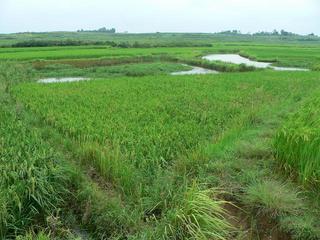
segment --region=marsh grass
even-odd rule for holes
[[[51,240],[50,235],[46,234],[42,232],[41,233],[35,234],[30,233],[25,235],[26,236],[19,236],[15,239],[20,240]]]
[[[103,148],[97,143],[84,143],[77,147],[78,151],[77,154],[79,158],[85,165],[90,166],[94,166],[101,176],[103,176],[105,180],[113,184],[117,188],[128,196],[134,196],[137,200],[141,194],[141,189],[142,179],[138,174],[135,167],[127,160],[128,158],[120,152],[119,145],[114,145],[119,147],[111,148]]]
[[[239,200],[253,210],[252,215],[258,212],[276,218],[293,217],[298,215],[301,200],[298,193],[282,182],[270,183],[262,180],[272,174],[269,144],[254,135],[246,135],[239,145],[235,146],[244,131],[265,123],[263,118],[254,111],[264,107],[276,112],[276,105],[281,103],[294,104],[300,99],[319,86],[317,73],[280,73],[264,72],[243,66],[204,62],[198,59],[204,52],[203,48],[196,49],[191,53],[185,49],[95,49],[87,48],[32,49],[6,50],[1,54],[1,58],[32,59],[43,58],[60,60],[34,62],[34,67],[44,74],[86,73],[97,74],[132,75],[137,77],[148,73],[149,77],[119,78],[83,83],[42,85],[34,83],[7,87],[9,93],[28,107],[27,111],[32,113],[31,117],[40,120],[45,128],[53,128],[58,134],[54,136],[45,131],[42,138],[47,142],[57,141],[52,145],[35,142],[45,157],[39,159],[39,168],[50,175],[52,169],[56,170],[50,180],[44,181],[48,175],[42,174],[34,181],[42,188],[35,188],[45,197],[32,203],[32,210],[39,206],[40,218],[26,214],[29,223],[19,230],[22,236],[32,225],[39,229],[48,229],[46,217],[54,215],[66,201],[83,228],[96,239],[230,239],[232,230],[224,206],[226,202],[221,199],[221,191],[210,187],[217,185],[227,187],[234,193],[233,200],[240,195]],[[222,74],[215,76],[191,76],[187,77],[151,76],[149,66],[159,68],[162,73],[184,61],[226,71],[253,71],[252,73]],[[0,194],[0,206],[2,215],[1,229],[7,230],[7,222],[12,219],[11,208],[8,204],[8,184]],[[5,119],[5,123],[13,121],[17,125],[24,124],[19,104],[13,104],[16,113],[10,118]],[[79,167],[78,172],[60,171],[61,159],[69,155],[71,169]],[[262,58],[264,54],[270,55],[269,48],[254,47],[250,55]],[[21,148],[13,149],[12,154],[29,158],[33,153],[26,147],[20,152]],[[4,135],[14,134],[13,139],[20,140],[23,134],[17,135],[15,125]],[[173,62],[163,69],[163,63],[152,62],[161,58]],[[144,63],[131,65],[135,70],[125,69],[129,65],[108,67],[126,62],[131,63]],[[65,148],[64,156],[57,157],[57,149]],[[48,191],[51,198],[40,191],[56,189],[58,194]],[[297,228],[292,223],[290,232],[303,226],[297,221]],[[33,146],[33,141],[28,139],[22,146]],[[81,57],[95,58],[101,56],[105,59],[74,59]],[[5,78],[16,72],[13,67]],[[73,193],[56,188],[56,184]],[[13,78],[19,80],[24,72]],[[244,47],[232,46],[227,50]],[[19,190],[29,188],[19,185]],[[11,233],[13,239],[19,233]],[[30,132],[35,129],[26,125]],[[36,205],[41,199],[43,206]],[[24,213],[16,217],[23,219]],[[3,124],[6,130],[10,124]],[[34,137],[38,139],[39,135],[34,133]],[[22,202],[20,206],[29,206]],[[48,200],[52,206],[47,207]],[[22,175],[29,177],[28,173]]]
[[[286,183],[282,183],[274,180],[265,180],[267,181],[253,183],[246,188],[246,193],[244,197],[244,201],[257,210],[258,214],[271,216],[273,218],[277,218],[289,214],[292,216],[296,216],[303,212],[303,199],[299,198],[299,193]]]
[[[287,172],[297,176],[301,183],[315,186],[320,182],[320,152],[318,147],[320,143],[319,119],[320,113],[319,109],[320,103],[318,96],[315,96],[307,101],[297,112],[290,117],[283,127],[279,131],[274,140],[275,156],[279,162]]]
[[[70,65],[61,64],[57,64],[47,65],[45,69],[37,70],[37,74],[42,78],[53,77],[77,77],[77,76],[93,78],[100,78],[113,77],[126,76],[139,77],[149,75],[161,75],[179,71],[190,70],[191,68],[183,65],[179,63],[161,62],[155,60],[155,62],[145,63],[134,63],[117,65],[96,67],[98,66],[82,68],[74,67]]]
[[[195,184],[194,184],[186,190],[183,196],[183,198],[176,200],[175,206],[167,212],[164,222],[165,222],[164,230],[166,239],[218,239],[222,240],[227,239],[232,228],[230,224],[225,219],[227,214],[223,207],[226,202],[221,200],[217,200],[216,191],[211,189],[202,190]]]
[[[320,223],[318,218],[314,216],[313,211],[315,210],[308,210],[305,215],[295,216],[287,216],[280,219],[281,224],[281,228],[285,231],[290,232],[294,239],[319,239],[320,237]]]
[[[40,139],[37,133],[30,129],[20,118],[20,114],[15,113],[16,109],[12,107],[12,101],[7,93],[11,86],[19,81],[22,76],[29,78],[29,69],[20,64],[16,65],[1,63],[0,68],[1,72],[0,79],[3,88],[0,88],[0,94],[5,97],[0,100],[0,173],[0,207],[1,211],[0,216],[0,236],[5,239],[11,239],[18,235],[23,234],[31,228],[36,229],[40,229],[46,226],[46,217],[57,213],[64,205],[69,196],[69,190],[70,182],[68,177],[70,169],[61,163],[59,157],[50,146]]]

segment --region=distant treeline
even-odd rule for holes
[[[41,47],[64,46],[77,46],[96,45],[100,45],[100,46],[104,45],[112,47],[125,48],[145,48],[166,47],[210,47],[213,45],[206,43],[181,42],[158,43],[153,43],[135,42],[131,43],[127,42],[103,41],[90,41],[68,40],[27,40],[29,41],[24,41],[12,44],[11,47]]]
[[[313,33],[311,33],[307,35],[302,35],[291,32],[290,32],[283,30],[277,31],[279,30],[274,30],[271,32],[266,31],[262,31],[254,33],[250,33],[244,34],[240,32],[242,31],[236,30],[230,30],[226,31],[219,32],[216,34],[234,35],[244,35],[261,36],[291,36],[308,37],[319,37]]]
[[[29,41],[24,41],[16,43],[11,45],[13,47],[41,47],[60,46],[71,46],[90,45],[102,45],[105,43],[103,42],[97,41],[93,42],[89,42],[74,40],[27,40]]]
[[[96,30],[85,30],[81,29],[76,31],[79,32],[97,32],[108,33],[112,33],[110,34],[116,33],[116,29],[114,28],[108,29],[105,27],[101,27],[103,28],[100,28]]]

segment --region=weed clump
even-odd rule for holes
[[[247,189],[244,198],[244,202],[247,203],[255,209],[260,215],[264,216],[266,215],[275,218],[283,216],[287,214],[296,215],[300,213],[302,206],[302,200],[299,196],[299,193],[291,188],[288,184],[279,182],[272,180],[266,180],[268,181],[252,183]]]
[[[165,223],[165,239],[217,239],[221,240],[228,239],[228,237],[232,228],[225,218],[227,214],[223,207],[226,203],[225,201],[217,199],[216,193],[217,192],[211,189],[207,190],[202,190],[195,184],[187,189],[183,197],[177,201],[175,206],[166,214]]]

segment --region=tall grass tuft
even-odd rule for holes
[[[320,97],[314,97],[305,102],[299,111],[292,115],[284,126],[277,134],[274,141],[275,155],[280,164],[290,173],[294,173],[302,183],[314,185],[320,181],[320,147],[319,149],[320,141]]]
[[[284,183],[273,180],[267,180],[260,182],[254,182],[247,187],[245,196],[243,198],[244,203],[250,206],[259,214],[263,216],[267,215],[273,218],[276,218],[290,214],[293,216],[295,216],[301,213],[303,205],[302,200],[299,196],[299,192],[295,191],[294,188],[287,183]]]
[[[217,199],[215,190],[202,190],[195,184],[187,189],[182,198],[178,200],[174,208],[168,211],[166,215],[165,235],[164,239],[218,239],[222,240],[227,239],[232,228],[226,219],[227,214],[223,207],[226,203],[225,201]]]

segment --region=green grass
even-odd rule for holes
[[[8,99],[1,99],[0,106],[0,172],[1,176],[0,183],[0,236],[5,239],[11,238],[17,234],[23,233],[31,227],[35,229],[44,225],[46,217],[55,214],[64,205],[69,193],[68,187],[71,183],[67,176],[68,169],[64,168],[54,150],[44,142],[39,139],[37,134],[29,130],[27,126],[8,108]],[[0,89],[2,96],[9,97]]]
[[[317,186],[320,180],[320,164],[319,160],[320,154],[319,147],[319,135],[320,137],[319,126],[320,114],[319,110],[320,102],[317,92],[314,97],[305,102],[297,112],[291,116],[283,127],[278,133],[275,138],[274,146],[275,150],[275,155],[280,164],[290,173],[297,175],[299,180],[303,183]]]
[[[126,76],[139,77],[149,75],[159,75],[168,74],[174,72],[189,70],[192,68],[176,63],[169,63],[155,62],[153,63],[127,64],[113,66],[101,67],[77,68],[71,66],[66,64],[55,64],[49,65],[42,69],[36,72],[40,77],[68,77],[77,76],[93,78],[102,78],[109,77]]]
[[[180,201],[167,213],[164,229],[166,239],[217,239],[224,240],[230,238],[230,231],[232,230],[232,226],[228,223],[225,220],[227,214],[222,205],[229,203],[217,199],[216,196],[215,190],[202,190],[195,184],[187,190]]]
[[[269,215],[275,218],[288,214],[295,216],[300,214],[303,210],[303,206],[302,202],[303,200],[299,197],[299,193],[285,183],[280,183],[276,181],[272,181],[268,180],[269,181],[253,183],[247,188],[245,197],[244,201],[250,204],[254,209],[255,207],[259,214],[263,215],[261,216]]]
[[[195,46],[203,44],[214,44],[218,42],[230,42],[237,43],[239,42],[254,45],[258,43],[271,44],[269,43],[278,44],[312,45],[319,44],[320,40],[314,37],[313,38],[302,36],[251,36],[246,34],[240,35],[221,34],[203,33],[157,33],[129,34],[118,33],[116,34],[111,34],[92,32],[88,33],[88,32],[47,32],[43,33],[28,33],[6,34],[0,34],[0,46],[9,46],[15,43],[27,41],[66,41],[71,40],[78,41],[82,41],[87,43],[99,41],[112,41],[118,43],[127,43],[132,45],[136,43],[151,46]]]
[[[121,151],[116,156],[128,166],[137,167],[148,173],[156,170],[158,166],[166,167],[177,157],[211,139],[223,131],[228,129],[228,123],[242,113],[246,113],[254,107],[258,107],[266,101],[272,101],[273,97],[277,98],[279,93],[288,96],[282,89],[290,87],[293,91],[297,88],[295,84],[301,84],[299,77],[308,76],[301,73],[291,74],[284,73],[280,74],[271,72],[262,77],[258,73],[246,75],[241,74],[212,76],[170,77],[147,77],[135,79],[126,78],[102,80],[82,83],[43,85],[35,84],[21,85],[14,90],[14,94],[34,111],[43,117],[45,121],[80,143],[97,144],[106,151]],[[316,78],[317,74],[309,73],[310,78]],[[106,156],[104,161],[108,162],[108,156]],[[282,81],[278,82],[281,75]]]
[[[40,233],[36,235],[34,234],[28,234],[24,236],[19,236],[18,235],[17,240],[50,240],[50,236],[49,236],[44,233]]]
[[[0,48],[0,61],[9,61],[0,65],[0,160],[2,177],[0,181],[0,228],[2,236],[9,239],[19,235],[21,239],[73,239],[85,235],[93,239],[246,239],[264,238],[262,233],[271,234],[274,229],[295,239],[317,239],[319,235],[317,219],[320,215],[317,190],[308,191],[300,187],[277,168],[279,163],[292,174],[315,185],[319,181],[316,148],[311,142],[317,142],[318,104],[317,98],[307,101],[296,115],[291,116],[280,132],[275,136],[276,129],[284,122],[289,112],[298,107],[320,88],[318,72],[275,72],[216,62],[210,63],[199,58],[204,55],[217,52],[240,53],[253,59],[273,61],[275,65],[306,67],[316,70],[319,63],[319,46],[315,44],[303,45],[282,44],[273,42],[253,43],[244,38],[244,42],[217,42],[211,47],[114,48],[103,46],[25,48]],[[179,63],[186,63],[231,73],[197,76],[168,76],[169,72],[188,69]],[[83,76],[99,80],[71,83],[41,84],[31,81],[45,77],[64,77]],[[141,36],[139,40],[156,44],[168,43],[173,40],[171,34],[160,34],[157,41],[152,34],[143,36],[128,35],[128,42]],[[195,38],[195,43],[208,43],[212,36],[194,34],[185,38]],[[57,36],[37,35],[38,40],[62,36],[57,32]],[[86,34],[75,34],[86,41],[91,37]],[[227,199],[240,207],[230,208]],[[124,35],[113,36],[121,42]],[[272,156],[274,145],[277,159]],[[272,145],[274,136],[277,144]]]
[[[141,221],[147,213],[149,221],[146,227],[139,221],[139,227],[128,227],[135,229],[132,236],[146,238],[153,232],[158,237],[163,235],[163,227],[174,230],[166,231],[169,235],[176,234],[193,239],[200,234],[210,238],[207,233],[215,220],[205,221],[202,214],[194,218],[188,214],[203,206],[194,205],[192,199],[187,198],[188,191],[177,191],[178,186],[186,182],[188,186],[192,180],[197,178],[213,166],[208,160],[212,155],[203,157],[207,144],[220,143],[221,137],[229,133],[238,124],[245,126],[253,126],[260,123],[260,119],[254,112],[261,108],[267,108],[276,104],[294,104],[314,89],[318,88],[318,74],[313,72],[305,73],[281,73],[266,71],[262,76],[260,72],[201,76],[150,76],[138,78],[119,78],[67,84],[39,84],[35,83],[21,84],[13,88],[12,94],[45,122],[56,129],[64,136],[71,139],[78,146],[72,151],[77,151],[79,163],[88,166],[93,166],[106,181],[110,183],[122,195],[124,207],[134,206]],[[240,147],[241,151],[236,151],[237,157],[258,160],[270,157],[270,151],[262,144],[251,147]],[[247,182],[254,177],[261,176],[252,170],[243,169]],[[211,176],[205,175],[200,182],[211,182]],[[189,225],[196,220],[200,222],[198,226],[188,229]],[[219,206],[219,201],[205,204],[209,209],[214,204]],[[91,219],[92,226],[99,226],[100,221],[96,222]],[[204,196],[201,188],[199,195],[195,193],[195,198]],[[272,198],[271,192],[262,199]],[[156,229],[148,233],[147,229]],[[93,230],[101,234],[102,230]],[[100,215],[101,208],[95,215]],[[175,199],[181,199],[177,204]],[[126,223],[122,218],[121,223]],[[224,227],[226,222],[221,222]],[[227,169],[221,170],[226,173]]]
[[[31,48],[0,48],[0,60],[28,60],[45,59],[47,60],[89,58],[110,58],[152,56],[159,56],[163,55],[178,58],[185,60],[199,60],[199,57],[212,53],[239,53],[244,56],[261,61],[269,61],[274,62],[274,65],[307,68],[317,70],[320,60],[319,56],[320,50],[319,45],[314,45],[304,46],[298,45],[260,44],[234,43],[217,43],[210,47],[206,47],[180,48],[176,47],[170,48],[166,47],[154,48],[113,48],[106,46],[85,46],[63,47],[47,47],[43,48],[39,47]]]

